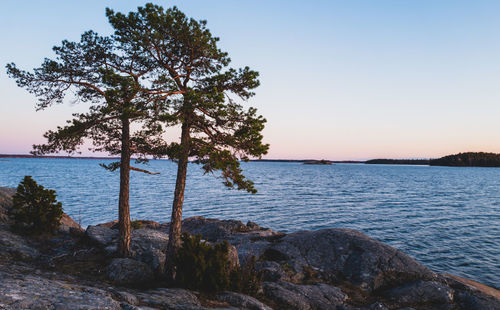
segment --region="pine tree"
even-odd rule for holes
[[[13,207],[10,214],[14,221],[13,226],[16,230],[32,233],[51,233],[59,227],[61,218],[63,213],[62,208],[62,204],[56,200],[56,195],[54,190],[45,189],[43,186],[37,184],[35,180],[30,176],[25,176],[22,182],[18,185],[16,193],[13,197]]]
[[[269,145],[262,143],[265,119],[252,108],[246,110],[234,100],[239,99],[245,100],[253,96],[252,90],[259,85],[258,73],[247,67],[237,70],[229,67],[230,59],[227,53],[220,50],[217,46],[218,38],[214,37],[206,27],[206,21],[198,21],[189,18],[175,7],[165,10],[158,5],[148,4],[127,15],[107,9],[107,16],[115,31],[115,38],[124,44],[144,55],[155,68],[158,77],[156,85],[159,93],[174,94],[161,112],[162,119],[169,125],[181,124],[181,136],[180,143],[171,144],[169,156],[177,162],[178,167],[170,227],[166,269],[170,278],[175,278],[175,268],[172,263],[176,252],[180,246],[182,211],[185,189],[188,160],[192,158],[203,167],[205,173],[219,172],[226,186],[249,191],[255,193],[254,183],[243,176],[239,160],[247,161],[251,157],[259,157],[267,152]]]
[[[75,101],[90,103],[89,112],[74,114],[74,118],[66,125],[46,133],[47,144],[34,145],[34,153],[39,155],[64,151],[71,154],[79,152],[79,148],[88,138],[93,144],[91,150],[120,156],[120,161],[102,166],[110,170],[120,169],[119,224],[120,236],[118,251],[120,256],[130,256],[129,178],[131,170],[150,172],[130,166],[130,159],[134,154],[139,157],[139,162],[147,162],[146,155],[163,156],[166,151],[166,145],[161,137],[163,130],[155,121],[155,111],[159,109],[166,96],[161,96],[141,85],[150,82],[152,72],[151,67],[139,52],[128,49],[111,37],[103,37],[89,30],[82,35],[80,42],[63,41],[61,45],[53,48],[56,55],[56,60],[46,59],[41,66],[29,72],[18,69],[13,63],[7,65],[7,71],[10,77],[15,78],[18,86],[25,88],[38,97],[37,110],[44,109],[55,103],[63,103],[66,94],[73,93]],[[135,121],[141,130],[132,131],[130,125]]]

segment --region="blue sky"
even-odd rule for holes
[[[420,158],[435,157],[462,151],[481,151],[500,152],[500,1],[383,1],[201,1],[155,1],[165,7],[176,5],[188,15],[197,19],[206,19],[211,32],[221,38],[221,47],[230,53],[234,66],[248,65],[261,73],[261,85],[247,105],[255,107],[269,120],[263,135],[271,147],[268,158],[299,158],[364,159],[380,157],[403,158]],[[0,64],[15,62],[20,67],[29,69],[39,65],[45,57],[52,57],[51,47],[64,39],[77,40],[83,31],[92,29],[102,34],[111,34],[104,12],[106,6],[126,13],[147,2],[139,1],[47,1],[4,2],[0,14]],[[10,80],[2,68],[0,78],[0,153],[28,153],[33,143],[43,142],[42,132],[62,124],[74,112],[86,109],[69,103],[38,112],[34,111],[35,98]]]

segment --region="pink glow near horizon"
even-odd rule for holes
[[[164,5],[178,5],[188,16],[207,20],[209,29],[220,38],[221,47],[229,52],[235,67],[248,66],[260,72],[261,85],[246,106],[255,106],[268,121],[264,134],[266,142],[272,144],[269,154],[263,158],[354,160],[377,158],[433,158],[465,151],[500,152],[500,35],[500,2],[482,1],[419,2],[372,2],[291,2],[286,7],[275,2],[257,1],[236,4],[230,1],[209,2],[199,1],[181,2],[175,1]],[[71,4],[61,1],[57,7],[35,2],[27,6],[6,2],[0,16],[0,28],[5,30],[0,57],[0,67],[11,61],[26,69],[39,65],[44,57],[52,57],[51,47],[64,39],[77,40],[82,32],[90,28],[107,35],[111,30],[106,21],[103,1],[91,1]],[[43,132],[63,124],[75,112],[85,111],[85,106],[67,104],[51,107],[45,111],[34,112],[36,98],[16,86],[2,68],[0,75],[0,153],[29,153],[32,144],[43,143]],[[108,4],[125,13],[144,3],[130,0]],[[254,16],[260,16],[257,24]],[[84,150],[83,155],[92,155]]]

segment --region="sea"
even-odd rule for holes
[[[277,231],[289,232],[339,227],[355,229],[392,246],[412,256],[435,271],[441,273],[449,273],[475,280],[494,287],[500,288],[500,168],[494,168],[348,164],[320,165],[304,165],[293,162],[251,162],[242,164],[245,175],[255,182],[258,194],[226,189],[218,175],[204,174],[199,165],[189,163],[183,217],[201,216],[254,222]],[[98,164],[113,162],[106,159],[72,159],[8,158],[0,160],[0,186],[16,187],[25,175],[29,175],[46,188],[55,189],[66,213],[84,226],[115,220],[117,216],[119,173],[105,170]],[[161,174],[152,175],[131,171],[130,194],[131,218],[168,222],[170,217],[176,174],[176,164],[166,160],[155,160],[146,165],[135,166]]]

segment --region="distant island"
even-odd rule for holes
[[[310,165],[332,165],[333,163],[333,161],[325,160],[306,160],[308,161],[304,161],[303,164]]]
[[[430,160],[430,166],[443,166],[466,167],[500,167],[500,154],[493,153],[479,152],[466,152],[453,155],[449,155],[438,159],[434,159]]]
[[[427,159],[373,159],[365,162],[365,164],[383,164],[402,165],[429,165],[431,160]]]

